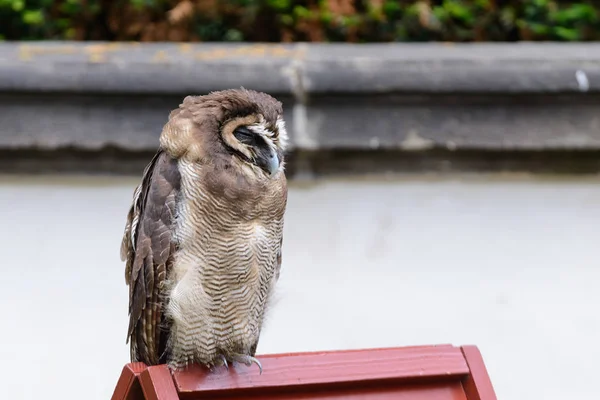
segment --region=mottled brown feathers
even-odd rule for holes
[[[287,136],[280,102],[267,94],[243,89],[216,92],[203,96],[187,96],[177,109],[171,112],[160,136],[160,148],[143,173],[142,181],[135,191],[128,215],[121,247],[121,257],[126,263],[125,274],[129,290],[130,323],[128,331],[132,361],[141,361],[149,365],[167,363],[174,368],[181,368],[193,362],[211,366],[221,360],[247,362],[255,353],[267,306],[280,271],[283,222],[287,201],[287,189],[283,157]],[[253,141],[242,143],[235,132],[238,128],[247,129]]]
[[[175,247],[171,240],[175,219],[175,204],[180,188],[180,176],[175,160],[160,150],[155,156],[144,172],[142,182],[136,190],[134,201],[128,215],[127,226],[123,240],[122,253],[126,260],[126,280],[130,290],[130,319],[127,337],[131,340],[131,357],[133,361],[140,361],[150,364],[157,364],[166,343],[160,343],[160,326],[163,321],[162,308],[162,299],[159,292],[164,284],[171,265]]]

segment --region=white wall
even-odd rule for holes
[[[500,400],[599,399],[600,391],[597,384],[600,338],[600,180],[575,181],[474,178],[422,179],[382,181],[327,181],[312,187],[291,186],[284,242],[284,260],[277,305],[273,308],[259,346],[259,353],[447,343],[479,345]],[[99,178],[11,178],[0,179],[0,239],[2,254],[0,265],[0,303],[3,313],[0,335],[0,374],[4,392],[12,399],[52,398],[77,399],[85,391],[93,399],[109,399],[128,353],[124,338],[127,325],[127,290],[118,251],[125,217],[136,180]]]

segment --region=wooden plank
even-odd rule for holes
[[[175,387],[171,373],[169,369],[166,365],[162,364],[163,365],[152,366],[148,367],[140,376],[139,378],[146,400],[175,400],[180,398]]]
[[[468,345],[470,346],[462,346],[461,349],[470,371],[469,375],[466,376],[463,381],[463,386],[469,400],[497,400],[496,396],[481,354],[479,350],[476,346]]]
[[[174,373],[175,385],[182,398],[187,394],[215,394],[215,392],[248,393],[287,392],[325,387],[329,389],[351,387],[397,384],[436,378],[460,380],[470,372],[460,348],[447,345],[440,346],[421,346],[398,348],[368,349],[345,351],[300,353],[266,355],[259,357],[265,371],[260,375],[257,366],[236,365],[227,373],[223,367],[211,372],[199,367],[191,367],[186,371]]]
[[[255,392],[254,395],[246,393],[218,396],[219,399],[233,400],[252,399],[277,400],[338,400],[342,399],[347,400],[359,399],[363,400],[367,399],[372,400],[468,400],[461,385],[460,381],[450,381],[445,383],[431,383],[420,385],[405,385],[386,387],[366,387],[360,386],[349,389],[341,390],[331,390],[326,388],[322,390],[306,392],[304,391],[292,391],[285,393],[273,393]],[[199,393],[192,395],[182,396],[182,399],[190,400],[197,399],[211,398],[211,395],[206,393]]]
[[[125,365],[123,369],[114,391],[111,400],[144,400],[142,389],[138,380],[138,376],[146,369],[146,365],[142,363],[130,363]]]

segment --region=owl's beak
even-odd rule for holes
[[[275,174],[278,170],[279,169],[280,161],[278,156],[275,152],[271,152],[271,154],[268,160],[268,169],[271,176]]]
[[[278,157],[277,153],[269,148],[263,148],[259,153],[256,162],[259,167],[260,167],[272,176],[279,170],[280,162],[279,155]]]

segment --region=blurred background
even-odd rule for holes
[[[167,115],[187,95],[240,86],[270,93],[283,102],[291,143],[286,166],[290,183],[282,269],[276,300],[260,341],[258,354],[433,344],[478,345],[499,399],[599,399],[600,315],[599,265],[600,199],[600,6],[593,1],[501,0],[378,1],[204,0],[0,0],[0,237],[3,260],[0,266],[0,304],[5,313],[0,331],[2,392],[6,398],[108,399],[129,356],[126,340],[128,298],[119,246],[132,193],[155,150]]]

